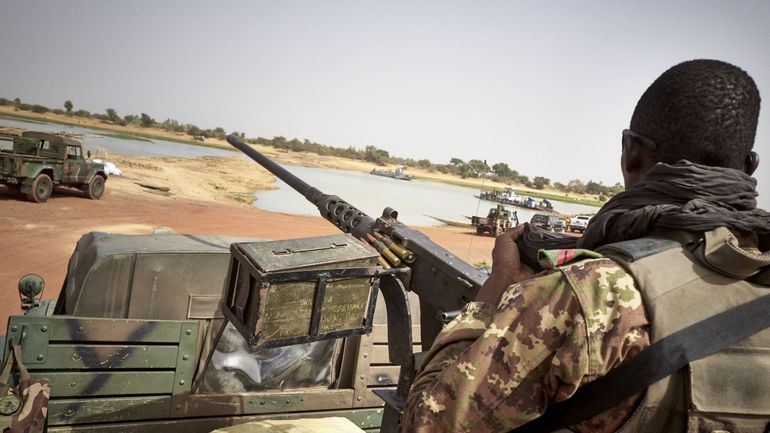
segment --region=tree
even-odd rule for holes
[[[585,184],[581,181],[577,179],[573,179],[568,182],[566,190],[568,192],[572,192],[580,194],[584,194],[586,192],[586,188]]]
[[[492,170],[496,175],[504,178],[508,178],[511,177],[512,171],[506,163],[497,163],[492,166]]]
[[[378,164],[384,164],[390,157],[389,153],[386,151],[370,145],[365,147],[364,152],[364,160],[370,162]]]
[[[140,125],[140,121],[139,116],[131,114],[124,116],[124,121],[129,124],[136,125],[136,126]]]
[[[281,136],[275,136],[272,140],[272,145],[277,148],[287,150],[288,148],[288,143],[285,137]]]
[[[451,158],[450,160],[450,164],[457,166],[461,166],[465,164],[464,160],[457,158]]]
[[[118,111],[113,108],[107,108],[105,111],[107,116],[109,120],[115,123],[118,123],[121,119],[117,112]]]
[[[550,184],[550,179],[540,176],[536,176],[532,181],[533,186],[537,189],[543,189]]]
[[[143,127],[148,127],[153,126],[156,122],[152,117],[145,113],[141,113],[140,116],[140,122]]]
[[[20,105],[21,103],[20,97],[19,99],[18,97],[14,99],[14,104],[16,105]]]
[[[201,131],[200,128],[193,124],[187,124],[186,127],[186,133],[192,136],[197,136],[201,135]]]
[[[485,161],[477,160],[468,160],[468,164],[475,175],[474,177],[485,174],[485,173],[489,172],[490,168]]]
[[[300,151],[303,143],[296,138],[291,139],[288,144],[290,150],[295,151]]]
[[[624,186],[619,182],[616,182],[613,186],[609,188],[611,195],[615,195],[625,190]]]
[[[422,159],[417,161],[417,164],[420,168],[425,169],[429,169],[432,165],[429,159]]]
[[[182,125],[176,120],[169,118],[168,118],[160,124],[161,128],[165,130],[176,132],[181,132],[185,129],[183,125]]]
[[[49,111],[49,109],[43,105],[35,104],[31,106],[31,111],[37,113],[45,113]]]
[[[591,180],[586,184],[586,192],[590,194],[600,194],[604,192],[605,188],[601,183],[602,182],[598,183]]]
[[[73,103],[69,100],[68,100],[64,102],[64,107],[67,113],[70,114],[73,108]]]

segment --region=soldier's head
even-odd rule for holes
[[[756,169],[759,161],[756,153],[752,151],[758,120],[760,105],[760,96],[754,81],[745,71],[731,64],[715,60],[691,60],[676,65],[667,70],[651,84],[638,101],[631,120],[630,129],[623,131],[623,153],[621,159],[621,166],[627,188],[633,185],[657,162],[673,164],[682,159],[699,164],[740,169],[751,175]]]

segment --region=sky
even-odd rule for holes
[[[659,74],[674,64],[693,58],[712,58],[731,62],[750,72],[765,99],[754,146],[764,161],[757,173],[760,206],[770,208],[770,16],[769,1],[529,1],[219,1],[134,1],[128,2],[3,0],[0,5],[0,96],[59,108],[69,98],[77,108],[99,113],[112,106],[122,115],[146,112],[159,121],[171,118],[203,127],[245,132],[247,136],[300,138],[338,147],[374,145],[398,156],[447,163],[453,157],[506,163],[524,175],[545,177],[564,183],[574,178],[613,184],[622,180],[619,167],[621,131],[628,126],[637,99]]]

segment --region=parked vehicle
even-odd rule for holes
[[[84,235],[76,244],[58,300],[39,300],[44,284],[39,276],[27,275],[19,285],[24,315],[11,316],[3,342],[13,341],[21,347],[22,360],[33,378],[47,378],[51,385],[47,411],[47,432],[117,432],[151,433],[165,431],[206,433],[217,427],[265,419],[335,416],[348,418],[367,431],[379,431],[384,403],[373,391],[397,385],[400,367],[389,361],[385,300],[379,295],[371,334],[271,348],[252,349],[235,327],[224,319],[220,304],[231,258],[231,243],[254,242],[258,239],[188,234],[125,235],[94,232]],[[420,315],[416,294],[409,294],[412,318]],[[288,311],[295,311],[299,302],[277,302]],[[420,326],[416,323],[414,344],[420,343]],[[7,359],[11,346],[4,344],[0,351]]]
[[[491,201],[527,209],[532,209],[548,213],[557,213],[553,207],[552,203],[548,200],[544,199],[538,202],[531,197],[524,197],[519,195],[512,189],[509,188],[503,191],[499,191],[495,190],[491,191],[483,191],[473,197],[483,200]]]
[[[535,227],[546,231],[555,232],[564,232],[564,224],[562,220],[558,217],[554,215],[540,214],[536,214],[531,218],[530,224]]]
[[[513,226],[518,225],[518,218],[515,210],[512,215],[501,203],[495,208],[491,208],[488,213],[487,217],[474,216],[471,218],[471,222],[477,234],[489,233],[495,236]]]
[[[10,149],[0,146],[0,182],[26,195],[30,201],[39,203],[47,201],[53,191],[54,186],[70,186],[82,190],[87,198],[98,199],[103,195],[107,178],[103,164],[84,159],[81,141],[71,135],[30,131],[15,133],[4,131],[0,133],[0,143],[13,143]]]
[[[578,232],[583,233],[586,229],[587,225],[591,218],[590,216],[578,215],[570,219],[569,228],[570,232]]]

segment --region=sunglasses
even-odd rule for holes
[[[635,132],[629,129],[624,129],[622,132],[622,146],[625,146],[627,140],[631,140],[629,139],[632,138],[649,149],[651,151],[656,151],[657,145],[655,141],[642,135]]]

